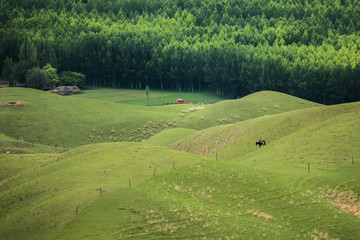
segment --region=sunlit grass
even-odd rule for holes
[[[103,194],[108,194],[119,189],[130,185],[133,187],[145,180],[161,174],[174,168],[180,168],[186,165],[193,164],[207,160],[202,157],[186,153],[181,153],[165,148],[138,143],[108,143],[104,144],[87,145],[62,154],[46,154],[0,155],[0,166],[4,168],[0,172],[0,191],[1,197],[0,201],[1,211],[0,219],[1,223],[0,230],[1,236],[5,239],[48,239],[64,226],[63,225],[76,217],[76,211],[81,212],[91,205],[94,200]]]
[[[195,239],[360,239],[359,224],[359,169],[360,153],[354,141],[360,138],[359,103],[346,104],[327,107],[280,93],[265,91],[250,95],[242,99],[221,101],[213,104],[171,104],[163,106],[136,106],[136,100],[146,101],[144,91],[99,89],[87,94],[65,97],[30,89],[0,89],[0,102],[22,101],[20,106],[0,106],[0,147],[4,150],[0,157],[0,237],[6,239],[170,239],[174,238]],[[261,148],[254,146],[260,134],[267,142],[267,146]],[[116,103],[116,101],[134,101],[135,104]],[[168,145],[177,150],[164,148]]]
[[[240,239],[315,239],[314,236],[328,236],[328,239],[342,238],[347,239],[358,238],[360,234],[358,227],[360,220],[352,215],[333,207],[332,200],[326,194],[328,184],[337,187],[320,175],[313,175],[295,176],[283,174],[276,175],[268,171],[261,171],[232,163],[218,162],[208,162],[171,171],[137,186],[120,190],[103,196],[97,199],[95,203],[57,235],[54,239],[66,239],[70,237],[91,239],[124,238],[156,239],[160,238],[215,239],[221,238]],[[349,178],[360,179],[356,173],[359,169],[357,164],[356,171],[348,172],[345,168],[338,173],[331,172],[332,176],[347,174]],[[356,189],[360,185],[355,183],[351,188]]]
[[[147,101],[145,90],[116,89],[112,88],[92,88],[88,90],[84,90],[83,94],[78,95],[74,96],[80,98],[94,99],[104,101],[129,104],[136,105],[146,106],[148,105],[153,106],[157,106],[173,104],[177,104],[177,99],[183,99],[186,103],[201,104],[210,104],[218,102],[225,99],[221,97],[216,96],[215,93],[206,91],[196,92],[183,92],[169,91],[151,90],[149,96],[149,101]]]

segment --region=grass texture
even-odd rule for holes
[[[149,94],[149,101],[147,101],[145,90],[116,89],[112,88],[94,88],[94,87],[84,91],[85,94],[76,95],[76,97],[81,98],[94,99],[104,101],[144,106],[156,106],[173,104],[177,104],[177,99],[183,99],[186,103],[201,104],[212,104],[224,100],[224,98],[216,96],[215,93],[205,91],[193,93],[189,92],[163,91],[155,90],[151,90]]]
[[[53,155],[45,154],[32,154],[0,155],[1,166],[7,171],[1,171],[0,198],[1,213],[0,218],[1,223],[0,230],[1,236],[5,239],[47,239],[61,229],[64,224],[77,216],[76,211],[80,212],[90,206],[93,201],[100,196],[114,191],[122,187],[133,186],[147,179],[175,168],[179,168],[186,165],[206,161],[203,157],[187,153],[180,153],[176,151],[160,147],[147,145],[139,143],[108,143],[87,145],[62,154]]]
[[[301,176],[281,174],[274,175],[272,172],[259,170],[232,163],[218,161],[202,163],[173,171],[152,179],[133,188],[122,189],[99,198],[88,208],[56,235],[54,239],[164,239],[309,239],[356,239],[360,237],[360,219],[346,209],[355,209],[359,211],[359,200],[353,190],[359,187],[359,165],[352,169],[344,168],[337,172],[331,171],[325,176],[316,174]],[[338,180],[338,175],[346,175],[348,180],[346,190],[342,190],[330,176]]]
[[[16,88],[1,88],[0,93],[0,209],[0,239],[288,239],[360,239],[360,151],[355,142],[360,136],[360,103],[325,106],[280,93],[268,91],[258,92],[237,100],[209,101],[210,96],[196,93],[181,97],[186,101],[192,97],[197,104],[173,104],[161,106],[145,106],[145,92],[119,89],[91,89],[84,94],[65,97],[30,89]],[[178,95],[174,93],[152,91],[152,100],[164,98],[168,101]],[[267,141],[267,145],[261,148],[254,146],[260,135]],[[16,105],[5,104],[9,102],[20,102]]]

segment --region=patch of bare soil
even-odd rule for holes
[[[11,102],[7,102],[3,103],[5,102],[0,102],[0,106],[16,106],[23,105],[24,103],[20,101],[9,101]]]
[[[353,192],[347,191],[343,192],[332,189],[328,189],[326,196],[329,202],[332,206],[340,208],[341,210],[345,212],[355,214],[353,215],[359,218],[360,218],[360,202],[357,198],[357,197]]]
[[[271,215],[257,211],[253,210],[250,210],[246,212],[248,214],[253,216],[260,217],[266,220],[271,220],[274,218]]]

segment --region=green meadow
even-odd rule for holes
[[[206,91],[196,92],[196,94],[189,92],[160,91],[158,90],[150,90],[148,101],[145,92],[142,90],[130,90],[122,89],[120,92],[118,89],[110,88],[97,88],[93,86],[89,86],[84,92],[87,94],[76,95],[80,98],[94,99],[104,101],[137,105],[144,106],[153,106],[175,104],[177,103],[177,99],[183,99],[187,103],[199,104],[200,103],[205,104],[209,104],[218,102],[225,99],[218,96],[213,92]]]
[[[148,105],[144,91],[100,88],[87,90],[82,94],[65,97],[37,90],[20,88],[0,88],[0,95],[0,233],[1,239],[288,239],[360,239],[360,148],[356,145],[360,135],[360,102],[327,106],[277,92],[265,91],[255,93],[236,100],[215,99],[211,93],[186,93],[151,91]],[[261,135],[266,141],[266,146],[261,147],[254,145]],[[178,97],[193,104],[175,104]],[[8,102],[19,102],[13,105]]]

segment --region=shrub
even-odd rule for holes
[[[34,67],[27,71],[26,76],[26,87],[34,88],[43,90],[47,88],[48,84],[48,77],[45,71],[41,69],[38,67]]]
[[[78,86],[80,89],[85,83],[85,75],[80,73],[68,71],[65,71],[61,72],[59,77],[60,81],[60,85],[74,86]]]
[[[15,78],[17,82],[21,84],[26,83],[26,75],[28,71],[34,67],[34,65],[28,62],[24,61],[22,62],[18,62],[20,63],[15,64],[14,74],[14,78]]]
[[[231,119],[229,118],[221,118],[223,119],[218,119],[218,122],[222,124],[224,124],[231,123]]]

